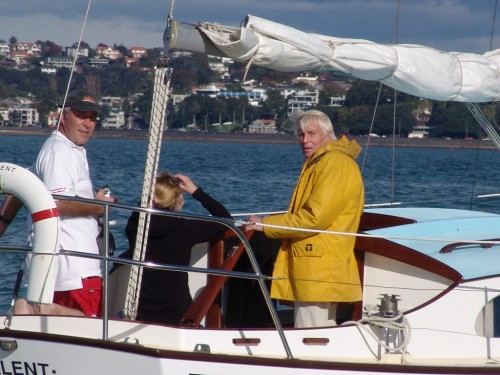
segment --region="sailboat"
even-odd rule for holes
[[[500,300],[500,214],[455,209],[382,207],[365,209],[358,232],[356,244],[355,249],[363,290],[363,301],[345,307],[344,319],[339,326],[297,329],[289,327],[287,310],[270,299],[267,287],[268,278],[254,255],[262,246],[269,252],[275,244],[245,231],[241,222],[213,217],[158,211],[150,208],[152,177],[156,172],[170,75],[168,64],[157,67],[147,162],[141,207],[133,207],[112,203],[109,207],[140,211],[145,233],[150,214],[179,216],[189,220],[212,220],[228,227],[224,238],[195,247],[192,267],[180,268],[174,265],[145,263],[140,257],[146,236],[138,236],[135,259],[127,260],[109,255],[109,250],[99,257],[108,272],[113,262],[126,264],[119,273],[105,273],[105,302],[103,317],[86,317],[7,314],[0,316],[3,326],[0,330],[0,369],[3,374],[195,374],[214,375],[270,373],[277,374],[500,374],[500,340],[495,322],[495,308]],[[368,41],[346,40],[309,34],[249,15],[240,28],[205,23],[186,25],[169,18],[165,34],[166,47],[228,56],[236,60],[286,71],[327,68],[365,79],[378,80],[399,90],[428,98],[476,103],[499,100],[500,94],[500,49],[482,55],[445,53],[418,46],[381,46]],[[14,164],[0,162],[0,192],[20,197],[32,214],[36,241],[32,248],[13,249],[34,252],[27,293],[28,299],[37,303],[50,303],[53,291],[53,261],[61,252],[77,256],[77,252],[59,249],[57,241],[58,219],[53,197],[31,172]],[[152,266],[158,269],[196,272],[203,275],[193,304],[177,326],[144,323],[134,318],[134,292],[143,268]],[[250,301],[269,311],[265,327],[229,324],[220,310],[232,302],[219,297],[232,277],[251,281],[261,293],[260,301]],[[247,256],[252,270],[235,270],[234,266],[240,256]],[[421,53],[429,66],[419,67],[412,63]],[[211,258],[218,254],[221,259],[215,266]],[[105,237],[109,226],[106,214]],[[1,246],[2,251],[14,250],[6,246]],[[395,49],[400,58],[394,62]]]

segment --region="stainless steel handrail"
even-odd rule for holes
[[[294,358],[287,340],[280,320],[265,283],[270,278],[262,273],[250,244],[248,240],[240,228],[235,225],[235,221],[231,219],[173,211],[167,211],[133,206],[117,203],[106,202],[90,199],[57,195],[53,195],[54,199],[61,200],[70,200],[101,205],[105,205],[105,212],[103,218],[103,232],[104,254],[93,254],[65,249],[60,250],[59,254],[102,260],[104,266],[103,279],[103,320],[102,337],[105,341],[109,339],[109,328],[108,276],[111,269],[111,264],[137,265],[142,267],[163,270],[183,272],[191,272],[255,280],[258,282],[273,322],[282,342],[287,358]],[[242,242],[253,269],[254,273],[233,271],[167,264],[162,264],[151,262],[145,262],[109,255],[109,225],[110,213],[112,209],[141,212],[147,212],[158,215],[168,216],[190,220],[196,220],[208,222],[216,222],[233,231],[236,237]],[[27,246],[6,246],[0,245],[0,251],[28,252],[32,249]]]

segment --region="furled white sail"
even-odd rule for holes
[[[189,26],[172,21],[167,28],[165,35],[165,48],[222,55],[241,62],[247,62],[274,70],[293,72],[321,69],[326,69],[362,79],[379,81],[395,89],[415,96],[444,101],[477,102],[492,102],[500,100],[500,49],[481,54],[442,51],[424,46],[407,44],[385,45],[366,40],[338,38],[305,32],[277,23],[249,15],[241,27],[237,28],[210,23],[199,23],[194,26]]]

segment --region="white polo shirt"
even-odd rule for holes
[[[75,196],[94,199],[94,193],[89,173],[89,168],[85,148],[74,144],[61,133],[56,130],[44,143],[39,153],[36,163],[34,172],[44,183],[52,194]],[[98,222],[96,216],[74,217],[60,215],[60,245],[62,249],[99,254],[99,250],[96,239],[99,233]],[[55,290],[60,291],[82,288],[82,279],[93,276],[102,276],[99,260],[88,259],[79,257],[59,256],[59,264]]]

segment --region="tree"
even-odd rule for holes
[[[134,107],[138,117],[142,118],[146,124],[148,124],[151,116],[151,110],[153,94],[153,89],[151,85],[145,89],[135,102]]]
[[[209,67],[207,57],[204,55],[198,54],[194,54],[191,56],[181,56],[170,60],[169,65],[173,70],[171,83],[172,89],[178,92],[186,93],[190,92],[192,86],[205,85],[214,81],[215,74]]]
[[[450,102],[435,102],[432,110],[432,114],[428,123],[431,128],[430,131],[430,136],[437,137],[465,138],[466,133],[472,137],[478,137],[480,133],[479,127],[477,123],[465,106],[464,103]]]
[[[342,86],[337,82],[333,81],[328,81],[323,84],[322,89],[320,92],[320,103],[324,105],[328,105],[330,102],[330,97],[333,97],[345,95],[349,90]]]
[[[192,118],[192,124],[194,129],[197,129],[197,126],[196,115],[200,112],[201,108],[200,104],[194,101],[191,101],[187,107],[188,112],[191,114]]]
[[[84,41],[81,41],[80,44],[80,48],[85,48],[90,50],[91,49],[89,44]],[[78,46],[78,42],[75,42],[72,46],[73,48],[77,48]]]
[[[9,120],[8,118],[9,126],[20,126],[21,118],[21,112],[16,110],[15,110],[8,112]]]
[[[64,53],[63,52],[62,48],[58,45],[51,41],[47,40],[48,41],[41,42],[41,56],[43,57],[47,57],[60,56]]]
[[[223,122],[222,118],[222,115],[226,112],[227,108],[227,107],[226,103],[224,99],[218,98],[214,104],[213,110],[218,113],[218,122],[221,126]]]
[[[268,90],[266,94],[267,94],[267,100],[263,104],[262,109],[262,113],[263,117],[270,119],[276,119],[276,124],[279,129],[281,125],[286,119],[287,101],[281,94],[278,90]]]
[[[246,115],[247,107],[249,107],[249,103],[248,96],[245,95],[238,98],[237,108],[238,108],[241,113],[241,123],[244,128],[246,124]]]
[[[114,48],[118,50],[122,55],[124,57],[128,57],[130,55],[129,51],[125,46],[121,45],[117,46],[115,44]]]

